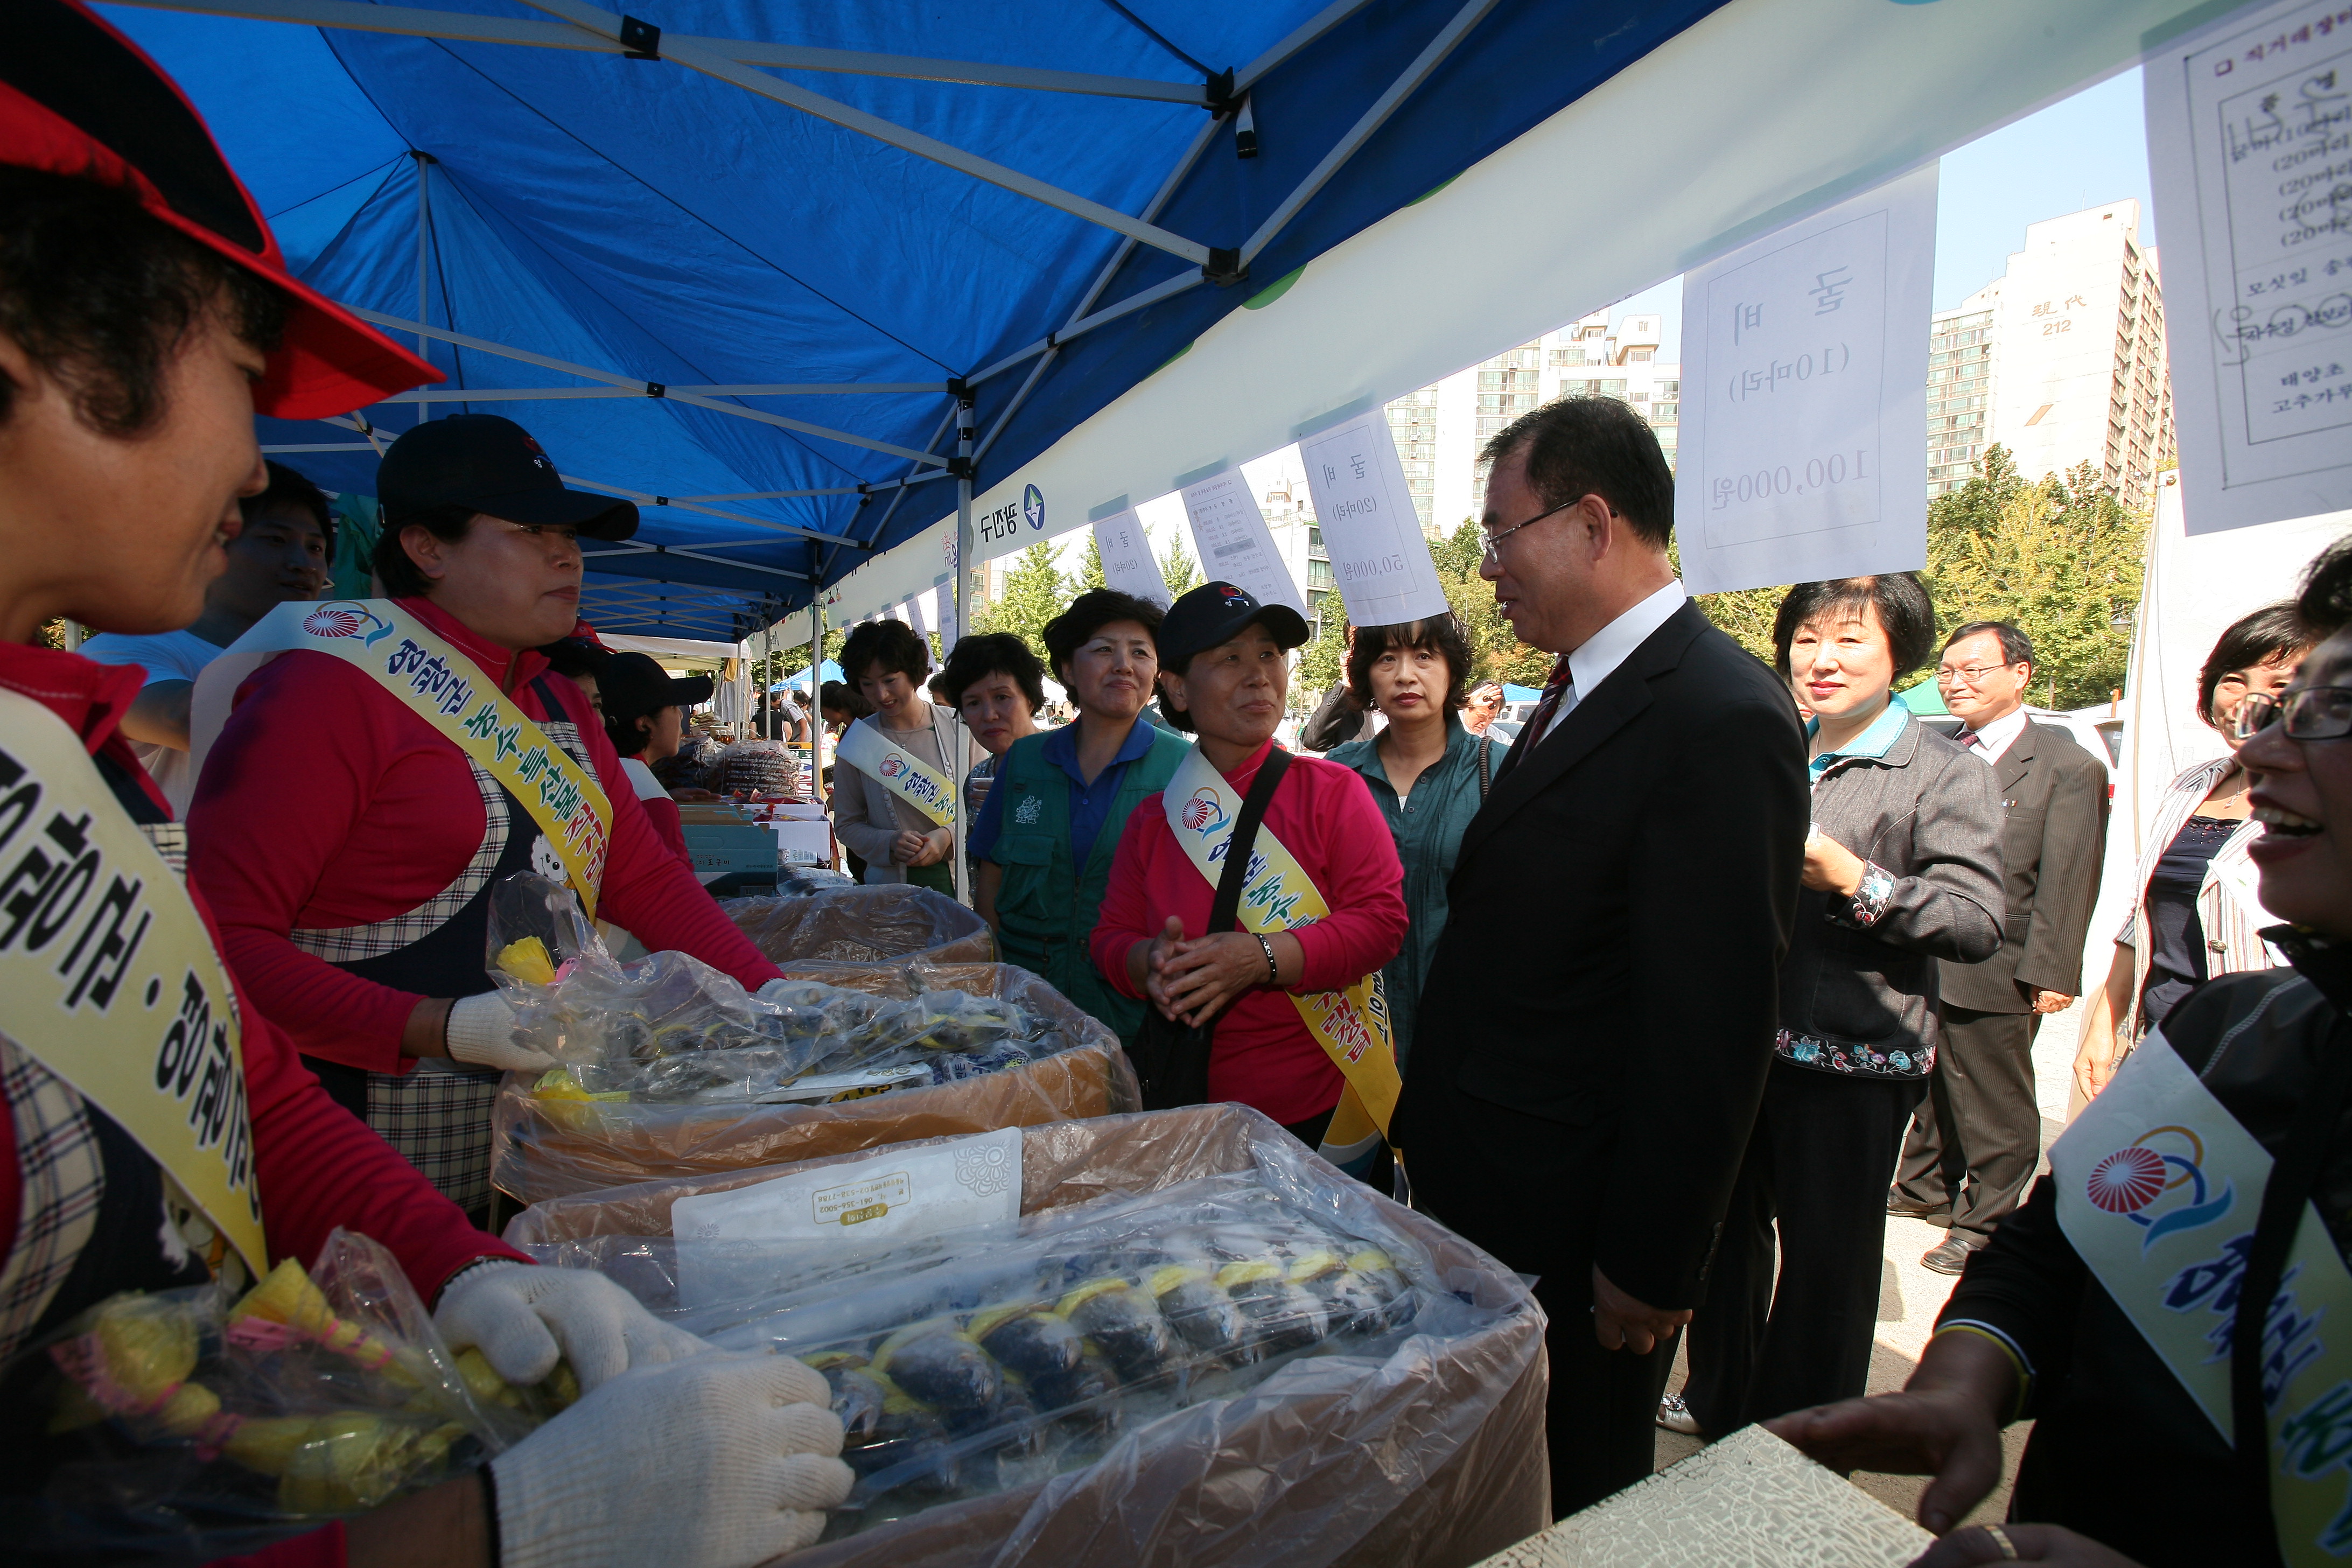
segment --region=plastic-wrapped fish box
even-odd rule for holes
[[[935,890],[907,883],[825,889],[809,893],[720,900],[721,907],[762,953],[789,973],[804,961],[867,963],[892,961],[918,961],[940,963],[994,962],[997,954],[992,933],[978,914]]]
[[[599,1268],[672,1321],[730,1348],[793,1353],[822,1372],[832,1388],[857,1489],[794,1568],[1103,1568],[1472,1563],[1546,1525],[1543,1318],[1522,1279],[1459,1237],[1341,1174],[1254,1110],[1220,1104],[907,1143],[884,1152],[585,1193],[537,1205],[510,1224],[506,1237],[551,1266]]]
[[[534,876],[504,880],[492,894],[492,972],[517,1015],[517,1037],[553,1057],[558,1066],[538,1076],[509,1075],[492,1109],[492,1182],[524,1203],[619,1183],[735,1169],[935,1136],[1107,1114],[1140,1104],[1132,1071],[1114,1035],[1033,973],[999,963],[801,964],[802,977],[748,993],[731,978],[683,953],[661,952],[625,965],[612,959],[566,890]]]

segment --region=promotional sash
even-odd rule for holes
[[[1341,991],[1287,995],[1320,1046],[1346,1078],[1346,1088],[1326,1133],[1320,1152],[1343,1169],[1361,1165],[1379,1151],[1402,1087],[1381,978],[1377,971]],[[1233,828],[1242,811],[1241,795],[1194,745],[1187,752],[1161,796],[1172,836],[1213,889],[1220,879]],[[1258,935],[1306,926],[1328,917],[1330,909],[1303,867],[1262,823],[1236,916],[1243,930]]]
[[[0,1032],[119,1124],[164,1172],[257,1279],[269,1269],[257,1195],[240,1033],[233,991],[205,927],[179,879],[122,809],[79,738],[44,705],[0,688]]]
[[[957,805],[954,787],[946,776],[889,741],[878,727],[860,721],[846,727],[836,748],[836,757],[875,780],[938,826],[953,826],[956,821]]]
[[[301,649],[330,654],[362,670],[462,750],[520,802],[559,857],[586,913],[593,920],[609,844],[613,808],[598,780],[553,742],[513,701],[483,679],[473,661],[387,599],[285,603],[275,607],[206,669],[198,683],[192,720],[192,765],[200,769],[236,687],[256,668],[280,652]]]
[[[2080,1256],[2226,1441],[2232,1440],[2231,1344],[2237,1299],[2273,1159],[2191,1072],[2158,1030],[2151,1033],[2050,1151],[2061,1226]],[[2296,1568],[2340,1561],[2352,1551],[2352,1279],[2319,1214],[2307,1202],[2265,1321],[2262,1389],[2268,1413],[2271,1502],[2284,1558]]]

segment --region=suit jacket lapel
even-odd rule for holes
[[[2017,738],[1999,760],[1997,765],[1998,786],[2004,800],[2011,799],[2029,773],[2034,754],[2034,725],[2030,721]]]
[[[1541,741],[1515,744],[1504,769],[1496,775],[1488,797],[1465,831],[1455,859],[1457,867],[1512,814],[1598,748],[1651,703],[1649,679],[1677,666],[1684,652],[1708,624],[1695,604],[1685,603],[1591,692],[1580,694],[1577,706]]]

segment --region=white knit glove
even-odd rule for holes
[[[748,1568],[814,1542],[825,1525],[824,1512],[846,1500],[855,1476],[838,1458],[843,1434],[823,1378],[794,1359],[727,1353],[632,1372],[585,1397],[492,1462],[503,1568]]]
[[[638,1301],[609,1279],[587,1270],[537,1267],[500,1258],[476,1265],[456,1277],[445,1289],[434,1320],[453,1350],[477,1346],[501,1377],[517,1385],[533,1384],[550,1374],[560,1356],[567,1358],[583,1391],[589,1392],[633,1367],[677,1361],[712,1350],[706,1341],[651,1316]]]
[[[502,995],[496,990],[457,999],[453,1003],[445,1027],[445,1037],[452,1058],[473,1065],[510,1071],[543,1072],[558,1065],[552,1057],[515,1041],[516,1016]]]

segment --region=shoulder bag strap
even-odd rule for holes
[[[1293,760],[1290,754],[1277,746],[1270,751],[1244,801],[1241,813],[1228,844],[1225,860],[1213,906],[1206,933],[1221,932],[1235,929],[1239,900],[1247,879],[1248,866],[1255,848],[1255,839],[1273,793]]]
[[[1478,768],[1480,796],[1482,804],[1487,796],[1491,784],[1491,760],[1492,738],[1481,736]]]

